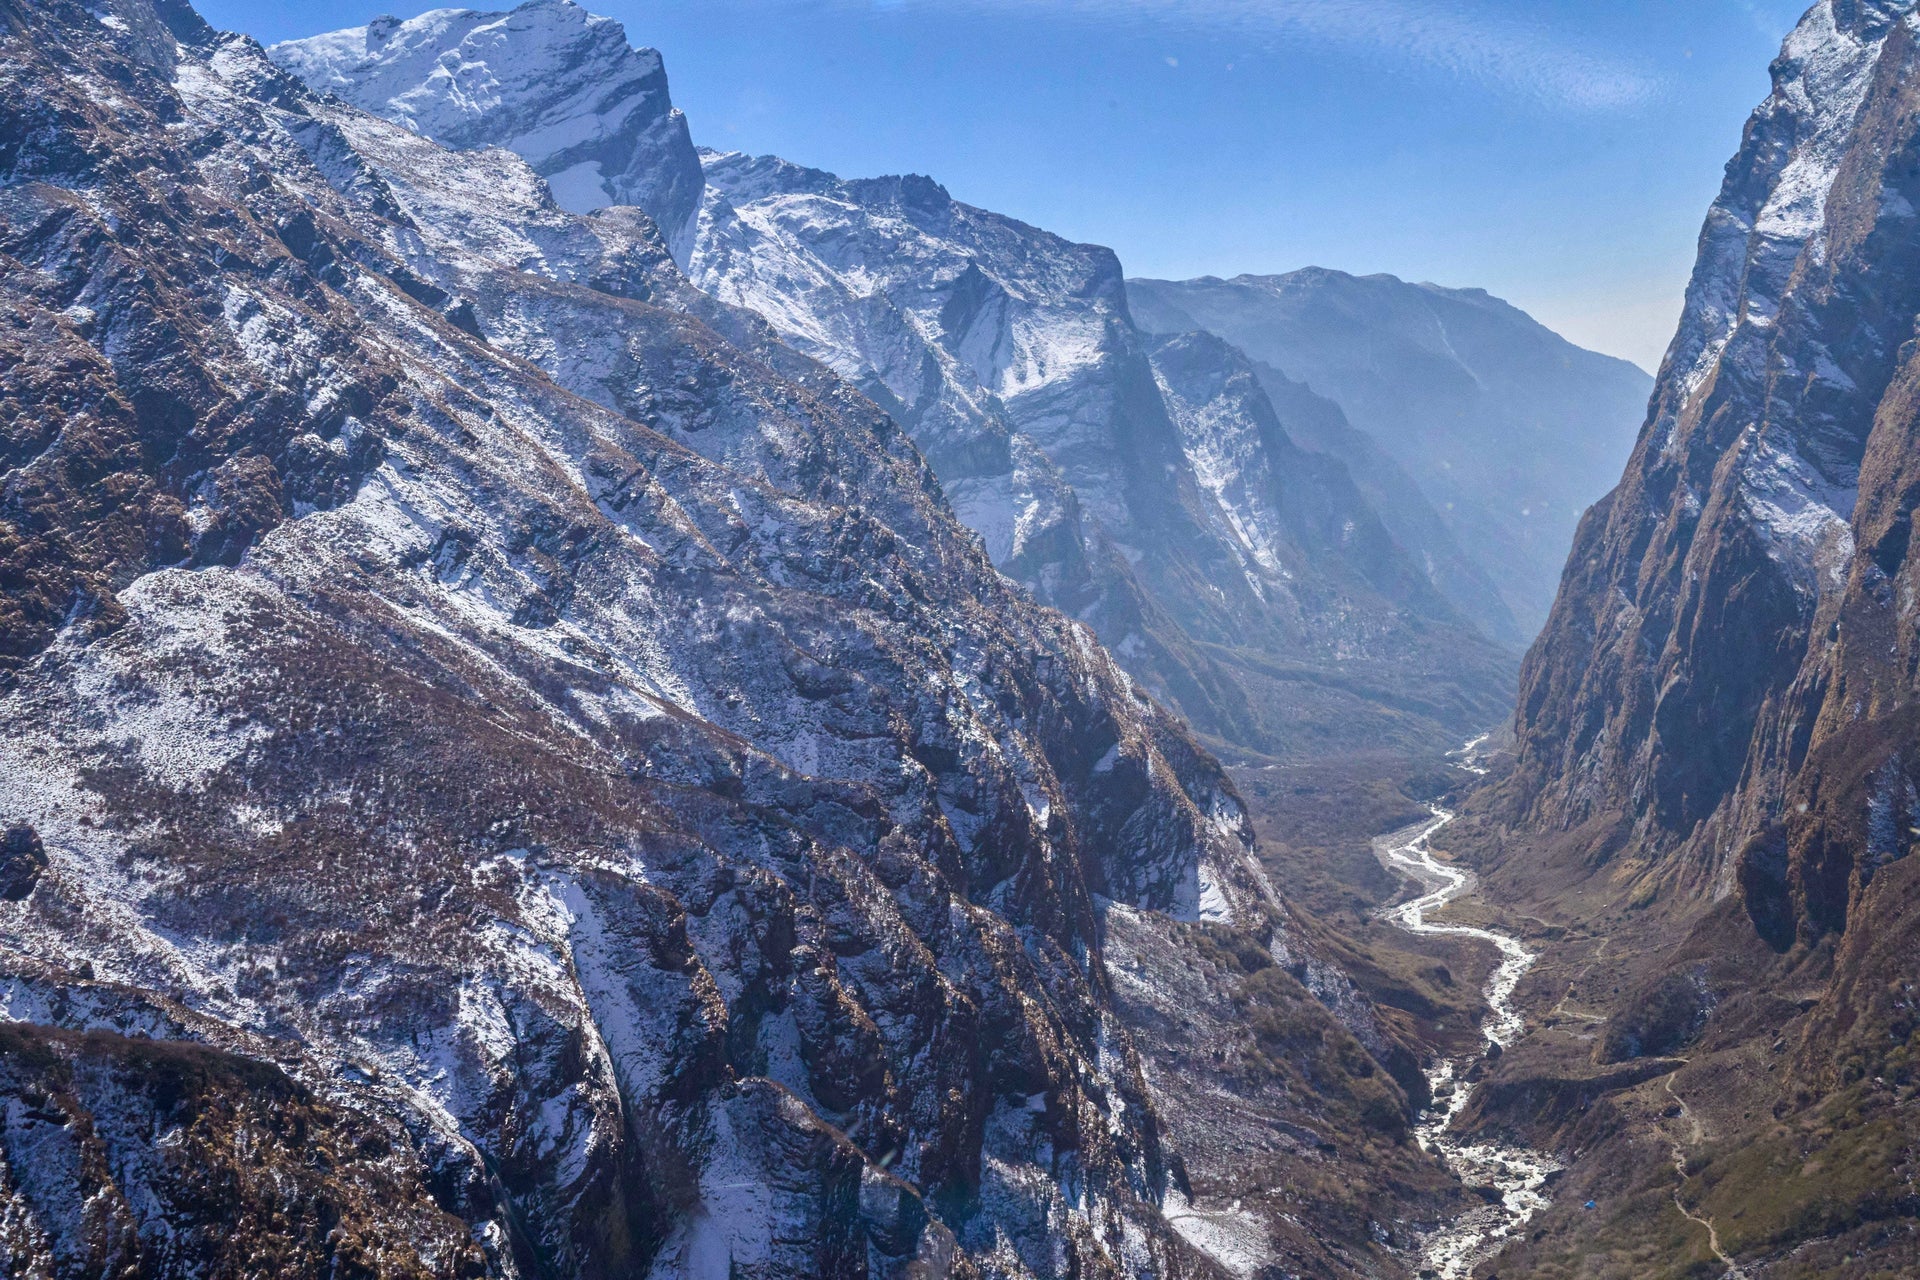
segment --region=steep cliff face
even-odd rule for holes
[[[1176,705],[1205,734],[1278,755],[1391,740],[1431,745],[1500,713],[1507,662],[1437,592],[1408,591],[1405,568],[1380,568],[1391,589],[1345,571],[1348,549],[1308,512],[1367,503],[1326,458],[1309,458],[1269,424],[1240,423],[1249,442],[1284,441],[1267,469],[1302,463],[1286,494],[1301,516],[1270,533],[1289,540],[1287,574],[1268,571],[1235,530],[1259,518],[1230,504],[1245,487],[1211,487],[1198,477],[1129,306],[1115,255],[962,203],[922,176],[850,181],[774,158],[703,152],[707,188],[687,271],[712,296],[761,314],[788,344],[828,365],[883,404],[927,455],[963,522],[980,534],[994,563],[1046,603],[1088,623],[1152,692]],[[407,104],[431,88],[424,46],[388,51],[357,30],[276,47],[273,56],[320,88],[352,79],[351,100],[456,147],[485,142],[525,152],[520,105],[498,96],[446,133]],[[515,14],[440,18],[442,57],[463,57],[453,39],[469,23],[517,25],[518,40],[487,55],[504,64],[554,64],[553,27],[527,23]],[[1391,675],[1401,665],[1440,672],[1439,696]],[[1361,510],[1355,528],[1375,529],[1378,518]],[[335,51],[346,45],[363,59],[351,65]],[[1374,545],[1376,562],[1402,553]],[[1187,366],[1216,348],[1188,350]],[[1234,376],[1228,361],[1211,376]]]
[[[425,1164],[392,1122],[328,1100],[275,1064],[189,1043],[96,1031],[85,1034],[12,1023],[0,1025],[0,1092],[12,1103],[0,1139],[0,1195],[10,1209],[0,1230],[0,1256],[16,1275],[204,1274],[375,1275],[420,1279],[483,1276],[487,1256],[462,1219],[434,1202]]]
[[[705,289],[763,313],[795,342],[856,376],[879,379],[916,429],[965,521],[985,534],[990,555],[1047,601],[1090,622],[1116,652],[1205,731],[1268,751],[1294,753],[1421,739],[1431,726],[1469,726],[1499,707],[1500,658],[1418,574],[1335,460],[1297,448],[1240,354],[1218,340],[1149,343],[1134,326],[1117,259],[1106,249],[1069,243],[1038,229],[961,203],[924,178],[850,182],[773,159],[708,156],[711,196],[691,274]],[[957,459],[981,457],[979,416],[956,448],[913,407],[953,403],[952,385],[1004,423],[1016,450],[1047,468],[1057,488],[1044,495],[1018,485],[1019,469],[978,474]],[[908,361],[876,358],[872,339],[892,326],[907,336]],[[1443,671],[1436,689],[1405,673]],[[1046,518],[1055,511],[1072,517],[1071,528]]]
[[[316,89],[396,120],[455,149],[501,144],[523,156],[547,182],[561,208],[580,213],[611,205],[638,205],[654,218],[677,260],[686,262],[704,183],[683,115],[672,106],[664,65],[657,51],[631,49],[621,24],[559,0],[537,0],[505,14],[439,9],[406,21],[390,18],[277,48],[274,57]]]
[[[1806,17],[1775,66],[1775,93],[1755,116],[1707,223],[1683,324],[1664,365],[1651,416],[1622,484],[1583,525],[1553,622],[1526,665],[1519,718],[1522,784],[1537,820],[1570,828],[1608,812],[1635,811],[1637,838],[1666,847],[1691,838],[1703,874],[1724,886],[1739,872],[1733,846],[1800,816],[1786,793],[1826,740],[1897,721],[1912,674],[1900,658],[1905,521],[1912,505],[1900,451],[1908,427],[1904,376],[1920,300],[1920,260],[1912,249],[1913,43],[1909,4],[1821,4]],[[1796,891],[1826,928],[1845,910],[1796,872]]]
[[[689,276],[709,293],[767,316],[787,341],[872,391],[913,432],[965,522],[980,534],[990,557],[1047,603],[1092,624],[1110,646],[1135,659],[1156,690],[1193,709],[1197,723],[1216,733],[1250,718],[1231,692],[1214,693],[1220,677],[1182,634],[1186,619],[1155,594],[1142,553],[1150,529],[1170,552],[1153,563],[1179,563],[1198,579],[1191,497],[1179,492],[1180,452],[1143,354],[1127,323],[1121,273],[1114,256],[956,202],[937,184],[922,176],[854,182],[772,158],[708,154],[709,195]],[[1218,625],[1227,606],[1220,602],[1209,619]]]
[[[1140,324],[1154,333],[1202,328],[1228,339],[1267,369],[1270,380],[1294,380],[1336,403],[1364,443],[1337,432],[1302,438],[1346,462],[1402,543],[1428,559],[1435,583],[1486,632],[1522,646],[1538,633],[1555,596],[1566,549],[1581,513],[1617,479],[1645,413],[1652,380],[1631,364],[1576,347],[1510,305],[1483,292],[1310,268],[1285,275],[1128,283]]]
[[[1560,1114],[1562,1140],[1595,1153],[1578,1195],[1612,1197],[1599,1214],[1547,1222],[1548,1244],[1524,1246],[1507,1264],[1543,1273],[1644,1240],[1649,1215],[1680,1204],[1693,1222],[1670,1218],[1696,1257],[1709,1223],[1714,1247],[1754,1276],[1909,1274],[1920,1261],[1920,1205],[1912,1195],[1920,1053],[1912,978],[1920,964],[1920,718],[1914,702],[1920,663],[1920,549],[1912,540],[1920,451],[1920,239],[1920,30],[1911,1],[1822,0],[1790,36],[1707,222],[1682,326],[1663,367],[1651,415],[1621,486],[1583,522],[1552,621],[1524,667],[1515,772],[1478,804],[1491,821],[1491,883],[1611,947],[1569,962],[1561,1007],[1594,1000],[1606,1014],[1574,1068],[1554,1064],[1551,1033],[1506,1060],[1511,1096],[1536,1109],[1569,1069],[1584,1100],[1599,1094],[1584,1063],[1668,1055],[1665,1084]],[[1670,1149],[1677,1177],[1644,1186],[1598,1171],[1656,1167]]]
[[[1287,1094],[1298,1123],[1380,1135],[1364,1170],[1307,1146],[1286,1159],[1439,1187],[1403,1134],[1403,1098],[1298,979],[1316,969],[1253,861],[1244,810],[1221,772],[1076,623],[1040,608],[993,570],[900,426],[838,377],[684,280],[650,218],[632,207],[572,213],[509,151],[455,153],[292,79],[247,38],[215,34],[174,0],[0,0],[0,464],[0,778],[0,1012],[0,1256],[31,1275],[197,1275],[235,1260],[292,1276],[1220,1276],[1222,1264],[1182,1221],[1194,1191],[1104,958],[1108,911],[1171,933],[1168,963],[1195,963],[1179,929],[1217,929],[1273,960],[1264,988],[1354,1085],[1349,1097]],[[1321,1270],[1358,1274],[1384,1251],[1363,1223],[1326,1229]],[[1278,1203],[1241,1222],[1258,1236],[1301,1212]]]
[[[1253,564],[1269,576],[1277,591],[1296,581],[1302,591],[1324,583],[1341,583],[1353,597],[1371,593],[1426,613],[1445,613],[1435,591],[1401,551],[1342,466],[1330,457],[1300,448],[1289,435],[1248,358],[1215,335],[1192,332],[1160,338],[1149,344],[1150,359],[1184,454],[1200,488],[1216,500],[1211,510],[1230,525],[1217,535],[1222,542],[1245,549]],[[1313,615],[1337,610],[1337,600],[1302,600],[1299,634],[1311,636]]]
[[[1251,599],[1236,600],[1225,628],[1188,628],[1251,697],[1251,705],[1276,736],[1290,726],[1291,743],[1303,757],[1422,740],[1424,725],[1472,725],[1501,714],[1496,684],[1497,661],[1390,532],[1341,461],[1296,445],[1253,362],[1213,334],[1191,332],[1149,340],[1149,360],[1195,488],[1208,502],[1194,504],[1213,549],[1200,562],[1202,588],[1227,598],[1223,583],[1244,584]],[[1333,406],[1308,404],[1308,392],[1291,402],[1298,414]],[[1194,592],[1194,584],[1173,583],[1164,590]]]
[[[1358,491],[1434,589],[1484,633],[1523,650],[1527,639],[1488,572],[1461,546],[1441,513],[1416,480],[1373,436],[1356,428],[1338,404],[1267,364],[1247,356],[1268,399],[1288,427],[1289,434],[1300,446],[1341,462]]]

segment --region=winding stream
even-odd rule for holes
[[[1440,1154],[1456,1175],[1469,1186],[1494,1189],[1500,1198],[1464,1213],[1426,1238],[1421,1245],[1420,1274],[1433,1274],[1441,1280],[1466,1280],[1476,1264],[1495,1253],[1550,1202],[1544,1186],[1562,1166],[1547,1154],[1523,1148],[1464,1140],[1450,1131],[1453,1122],[1469,1103],[1475,1086],[1464,1078],[1488,1052],[1484,1049],[1472,1058],[1440,1061],[1427,1071],[1435,1100],[1415,1127],[1422,1148]],[[1487,1047],[1508,1047],[1524,1033],[1524,1020],[1511,1004],[1515,988],[1538,957],[1514,938],[1496,931],[1463,925],[1431,923],[1427,917],[1475,889],[1475,879],[1469,872],[1437,860],[1430,839],[1455,819],[1455,814],[1433,805],[1430,821],[1376,839],[1376,848],[1386,865],[1420,885],[1423,894],[1384,913],[1386,920],[1414,934],[1463,936],[1488,943],[1499,950],[1501,958],[1484,992],[1489,1011],[1482,1027]],[[1481,737],[1454,754],[1470,772],[1484,773],[1475,756],[1485,739]]]

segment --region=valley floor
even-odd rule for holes
[[[1601,884],[1574,884],[1555,896],[1498,866],[1482,823],[1435,829],[1428,847],[1438,862],[1496,866],[1467,893],[1429,911],[1429,919],[1511,935],[1535,958],[1512,992],[1523,1031],[1469,1074],[1475,1090],[1453,1119],[1454,1142],[1540,1148],[1565,1168],[1547,1179],[1548,1202],[1502,1253],[1476,1253],[1464,1269],[1407,1256],[1409,1274],[1566,1280],[1780,1280],[1834,1276],[1888,1278],[1920,1274],[1920,1240],[1912,1196],[1916,1123],[1912,1089],[1882,1080],[1861,1080],[1824,1097],[1788,1090],[1793,1044],[1824,979],[1817,957],[1807,961],[1798,999],[1736,993],[1697,1041],[1680,1047],[1617,1044],[1668,968],[1686,969],[1676,950],[1687,932],[1660,911],[1619,908]],[[1404,933],[1387,908],[1414,896],[1375,854],[1375,835],[1404,828],[1417,835],[1431,802],[1468,791],[1474,782],[1443,758],[1384,755],[1238,770],[1235,779],[1254,812],[1273,876],[1325,931],[1319,944],[1354,976],[1400,1047],[1422,1064],[1473,1061],[1499,951],[1475,937]],[[1729,919],[1729,938],[1746,923]]]

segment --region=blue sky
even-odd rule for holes
[[[1747,115],[1767,91],[1766,68],[1804,0],[590,0],[589,7],[624,20],[631,40],[663,49],[676,98],[701,145],[774,153],[850,175],[930,172],[958,197],[1118,251],[1131,275],[1176,276],[1282,271],[1311,264],[1491,289],[1578,341],[1655,367],[1672,331],[1702,218]],[[208,20],[270,41],[428,8],[353,0],[201,0]]]

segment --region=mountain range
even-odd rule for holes
[[[1899,1276],[1920,1273],[1915,975],[1920,972],[1920,571],[1911,541],[1920,455],[1920,20],[1913,0],[1819,0],[1789,38],[1706,221],[1680,327],[1657,378],[1573,346],[1487,293],[1319,269],[1225,280],[1128,280],[1115,254],[962,202],[928,176],[848,179],[777,158],[700,149],[657,54],[568,0],[389,19],[268,48],[207,26],[183,0],[0,0],[0,955],[0,1271],[14,1275],[930,1280]],[[1392,856],[1419,847],[1435,880],[1409,893]]]
[[[279,44],[269,54],[312,86],[457,148],[484,143],[515,151],[551,181],[558,202],[580,210],[629,199],[669,228],[685,226],[685,190],[705,188],[681,262],[700,289],[763,316],[789,345],[824,362],[875,399],[906,427],[995,564],[1045,603],[1088,623],[1135,676],[1223,749],[1281,758],[1389,745],[1439,747],[1498,719],[1511,687],[1510,658],[1529,636],[1484,565],[1511,561],[1512,545],[1488,537],[1469,555],[1411,475],[1431,456],[1414,447],[1403,464],[1315,392],[1254,363],[1229,325],[1211,329],[1216,341],[1159,342],[1207,326],[1141,324],[1169,310],[1127,283],[1115,255],[963,203],[924,176],[850,180],[778,159],[641,143],[686,133],[661,84],[659,55],[630,49],[620,26],[558,0],[540,0],[504,14],[436,13]],[[1604,370],[1587,382],[1567,378],[1551,424],[1536,421],[1552,378],[1510,376],[1470,325],[1455,325],[1484,368],[1410,369],[1406,384],[1367,400],[1364,379],[1327,380],[1385,419],[1391,394],[1425,403],[1433,386],[1497,375],[1474,403],[1477,434],[1453,431],[1463,451],[1481,452],[1515,421],[1537,436],[1574,435],[1612,414],[1590,450],[1616,472],[1646,395],[1630,367],[1582,352],[1490,301],[1485,310],[1555,356]],[[657,154],[672,176],[584,181],[579,137],[616,154]],[[1432,416],[1395,425],[1395,446],[1433,432]],[[1606,481],[1586,474],[1555,492],[1598,497]],[[571,68],[609,86],[647,86],[586,95]],[[1377,326],[1408,351],[1431,339]]]
[[[218,34],[178,0],[0,0],[0,287],[4,292],[0,657],[0,1259],[20,1276],[1224,1276],[1268,1256],[1320,1274],[1368,1274],[1465,1195],[1411,1140],[1418,1059],[1266,876],[1243,802],[1217,762],[1076,622],[997,573],[900,421],[761,317],[694,287],[655,220],[633,205],[568,211],[529,163],[506,149],[456,151],[303,85],[247,37]],[[1165,363],[1195,417],[1254,388],[1186,379],[1178,350]],[[1159,386],[1126,344],[1107,362]]]

